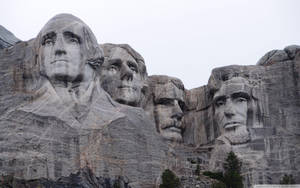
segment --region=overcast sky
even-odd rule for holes
[[[58,13],[70,13],[80,18],[90,27],[96,36],[99,43],[128,43],[145,58],[148,74],[162,74],[180,78],[187,89],[198,87],[207,84],[212,69],[218,67],[234,64],[243,65],[253,65],[267,52],[273,49],[283,49],[286,45],[296,44],[300,45],[300,0],[104,0],[97,0],[93,1],[87,0],[53,0],[49,1],[43,0],[6,0],[1,3],[0,24],[12,32],[20,39],[25,41],[35,37],[48,20]]]

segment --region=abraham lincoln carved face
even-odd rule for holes
[[[247,83],[247,80],[241,77],[236,77],[224,82],[220,88],[215,94],[213,98],[214,104],[214,119],[218,126],[221,134],[225,136],[229,140],[231,144],[241,144],[246,142],[250,139],[248,130],[247,129],[247,120],[248,104],[251,99],[251,89]]]

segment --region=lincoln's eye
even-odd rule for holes
[[[225,105],[226,101],[222,99],[218,100],[215,102],[215,104],[218,108],[219,107],[223,105]]]
[[[243,97],[239,97],[235,99],[237,100],[235,101],[240,102],[247,102],[247,99]]]

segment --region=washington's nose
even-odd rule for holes
[[[125,80],[130,81],[128,80],[132,81],[133,79],[133,74],[131,69],[126,65],[122,66],[121,76],[121,80]]]
[[[66,53],[66,52],[63,40],[62,38],[58,37],[55,43],[55,55],[59,56],[67,54]]]

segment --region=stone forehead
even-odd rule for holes
[[[76,17],[70,14],[59,14],[50,19],[45,25],[40,32],[39,35],[44,35],[50,32],[60,30],[58,31],[70,30],[75,33],[78,34],[83,34],[82,28],[84,27],[90,30],[89,28],[83,21]]]
[[[250,86],[249,82],[247,79],[240,77],[235,77],[233,78],[222,83],[222,84],[219,90],[215,93],[214,98],[218,96],[224,96],[222,95],[228,96],[234,93],[242,92],[246,93],[250,95],[251,94],[252,86]]]
[[[179,100],[184,101],[184,87],[182,83],[179,79],[173,77],[165,76],[155,75],[149,77],[149,81],[151,85],[152,91],[154,94],[154,100],[157,102],[159,99],[164,98],[176,99]]]
[[[105,56],[108,57],[115,53],[115,50],[119,48],[121,48],[123,49],[129,54],[137,61],[139,61],[139,62],[144,64],[144,60],[142,56],[129,45],[127,44],[118,44],[106,43],[102,45],[101,45],[103,49],[104,53]]]
[[[135,61],[136,61],[132,55],[128,53],[125,49],[119,47],[115,47],[117,48],[114,48],[112,54],[111,52],[109,58],[114,58],[118,57],[123,58],[131,59]]]
[[[168,84],[172,84],[176,87],[182,90],[184,90],[184,86],[181,80],[177,78],[163,75],[152,75],[154,76],[149,76],[149,84],[153,87],[163,87],[163,85]]]
[[[154,91],[155,101],[157,101],[162,98],[176,99],[182,101],[184,101],[184,91],[176,87],[174,84],[170,83],[166,83],[161,87],[155,87]]]

